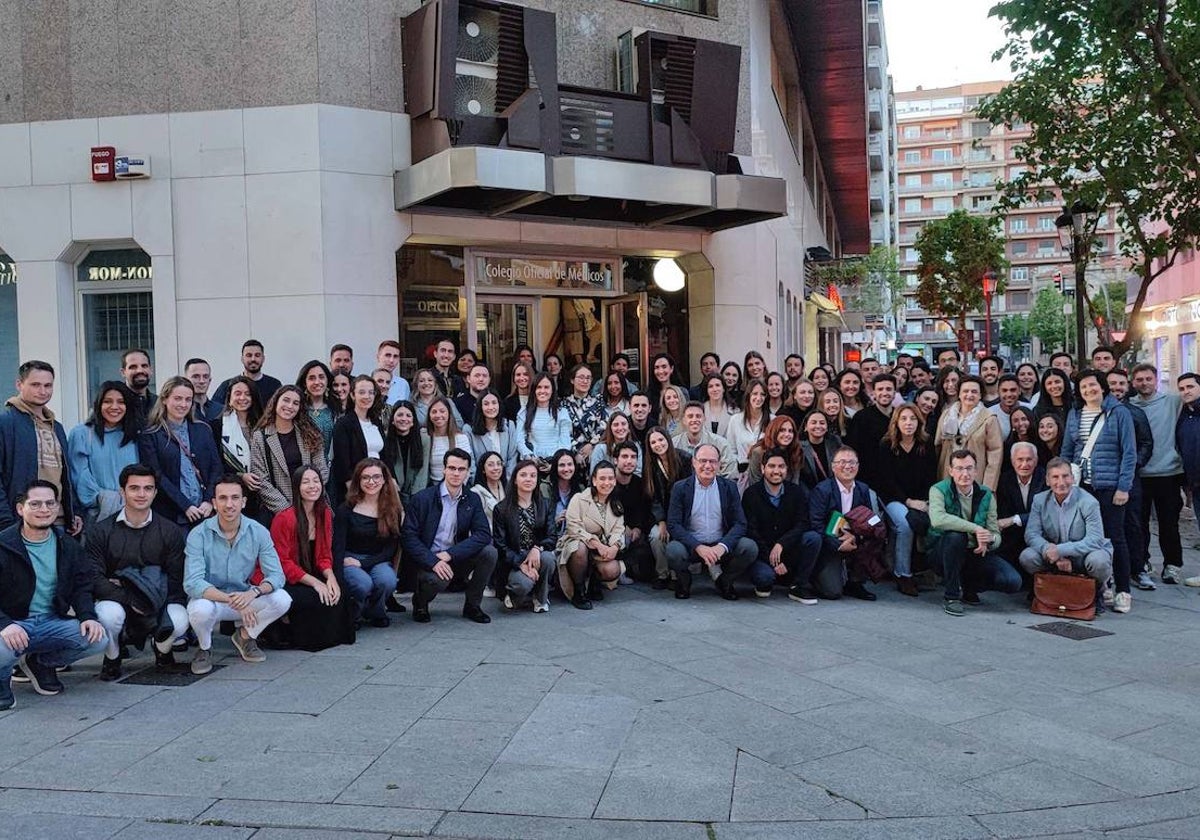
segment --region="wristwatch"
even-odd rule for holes
[[[262,590],[257,585],[253,585],[250,587],[250,591],[254,592],[255,596],[259,597],[263,595]]]

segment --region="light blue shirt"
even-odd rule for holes
[[[180,462],[180,479],[179,488],[184,497],[194,505],[198,505],[202,500],[202,488],[191,457],[187,454],[191,451],[191,446],[187,421],[178,425],[169,424],[171,433],[177,438],[181,445]]]
[[[188,534],[185,551],[184,589],[190,598],[201,598],[209,587],[228,593],[247,590],[256,565],[261,568],[264,578],[276,590],[282,590],[286,582],[279,558],[268,530],[257,522],[245,516],[241,516],[237,534],[231,544],[221,531],[218,517],[214,516],[202,522]]]
[[[435,554],[448,549],[455,545],[458,519],[458,506],[464,491],[461,487],[458,498],[451,496],[444,482],[442,482],[439,489],[442,506],[442,512],[431,550]]]
[[[52,614],[53,610],[53,599],[57,584],[57,544],[55,535],[52,531],[47,538],[40,542],[32,542],[22,537],[35,574],[35,586],[29,607],[29,614],[32,617]]]
[[[717,543],[723,534],[719,485],[715,479],[706,489],[698,479],[693,479],[695,491],[688,528],[700,544],[709,545]]]
[[[103,439],[98,438],[92,426],[81,424],[72,429],[68,436],[68,453],[71,479],[81,503],[86,508],[99,507],[101,494],[105,491],[114,496],[119,494],[119,474],[124,467],[137,462],[138,454],[136,442],[121,445],[124,434],[123,428],[105,429]]]
[[[409,401],[411,398],[411,389],[407,380],[399,375],[394,375],[389,390],[387,398],[387,405],[394,406],[397,402],[404,401]]]

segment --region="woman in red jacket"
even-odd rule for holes
[[[332,514],[326,501],[321,475],[312,465],[304,465],[293,471],[291,478],[293,504],[275,516],[270,530],[286,579],[285,589],[292,599],[292,606],[282,620],[273,626],[279,629],[269,641],[281,646],[317,651],[341,644],[352,644],[355,640],[354,622],[349,600],[341,591],[332,565]]]

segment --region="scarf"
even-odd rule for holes
[[[955,401],[944,416],[942,437],[946,438],[959,437],[964,438],[968,437],[987,410],[981,401],[963,418],[960,414],[960,403]]]

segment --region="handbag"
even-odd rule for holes
[[[1074,481],[1077,486],[1087,483],[1091,484],[1091,473],[1090,456],[1106,421],[1106,414],[1102,413],[1094,422],[1090,431],[1089,436],[1080,455],[1080,463],[1071,463],[1071,469]]]
[[[1030,610],[1033,614],[1089,621],[1095,620],[1096,612],[1095,602],[1096,594],[1095,580],[1087,576],[1070,574],[1040,572],[1034,574],[1033,595]]]

